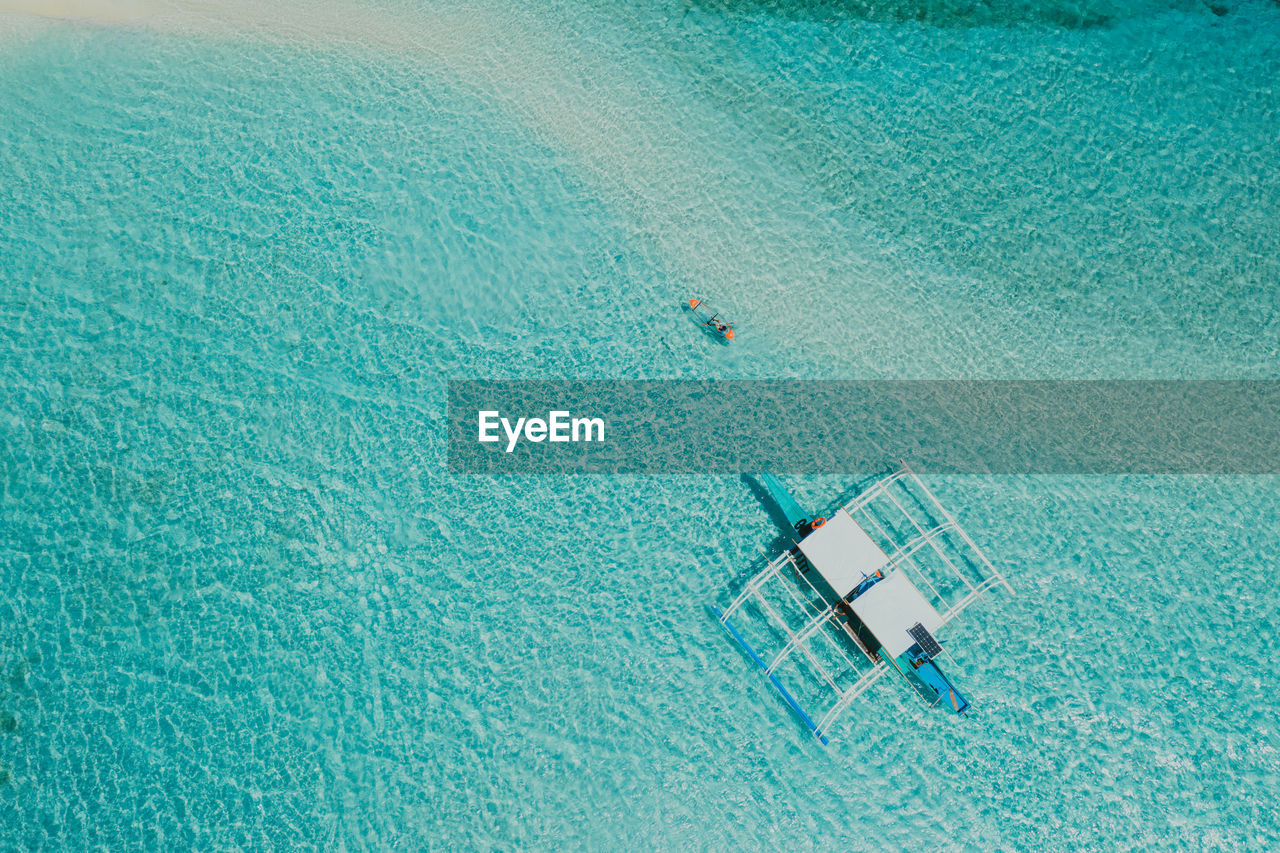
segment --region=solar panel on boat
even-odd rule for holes
[[[942,651],[939,643],[927,629],[920,623],[917,623],[907,630],[910,636],[918,643],[925,654],[932,658],[940,655]]]

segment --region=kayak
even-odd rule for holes
[[[733,324],[726,320],[720,312],[701,299],[689,299],[689,307],[702,326],[706,328],[709,332],[727,341],[734,339]]]

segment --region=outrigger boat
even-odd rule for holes
[[[914,472],[903,462],[899,470],[874,484],[826,518],[809,515],[776,477],[766,473],[759,478],[790,523],[793,545],[755,574],[728,608],[711,610],[800,720],[824,746],[836,718],[885,673],[894,671],[931,707],[940,706],[962,716],[971,705],[938,663],[945,652],[934,634],[997,584],[1012,594],[1014,590]],[[815,721],[794,691],[781,679],[785,667],[787,676],[801,676],[801,686],[835,694],[834,703]]]

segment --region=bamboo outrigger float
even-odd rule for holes
[[[827,519],[810,517],[776,478],[767,474],[760,477],[794,529],[794,545],[757,572],[725,611],[712,607],[718,619],[797,716],[823,745],[836,718],[886,673],[894,670],[928,703],[963,715],[971,705],[941,669],[937,659],[945,653],[934,634],[995,586],[1013,589],[918,476],[904,462],[898,471],[869,487]],[[783,668],[811,676],[805,686],[834,693],[834,700],[816,721],[778,675]],[[762,640],[754,644],[743,634],[748,622],[763,626],[762,636],[774,646],[767,658]]]

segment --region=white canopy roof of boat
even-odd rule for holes
[[[911,647],[916,641],[906,632],[918,622],[932,633],[942,626],[943,619],[906,576],[900,571],[895,571],[856,598],[851,604],[851,608],[877,639],[889,656],[895,658]]]
[[[846,509],[840,509],[823,525],[812,532],[799,543],[800,550],[838,596],[842,599],[863,580],[885,566],[889,558]]]

